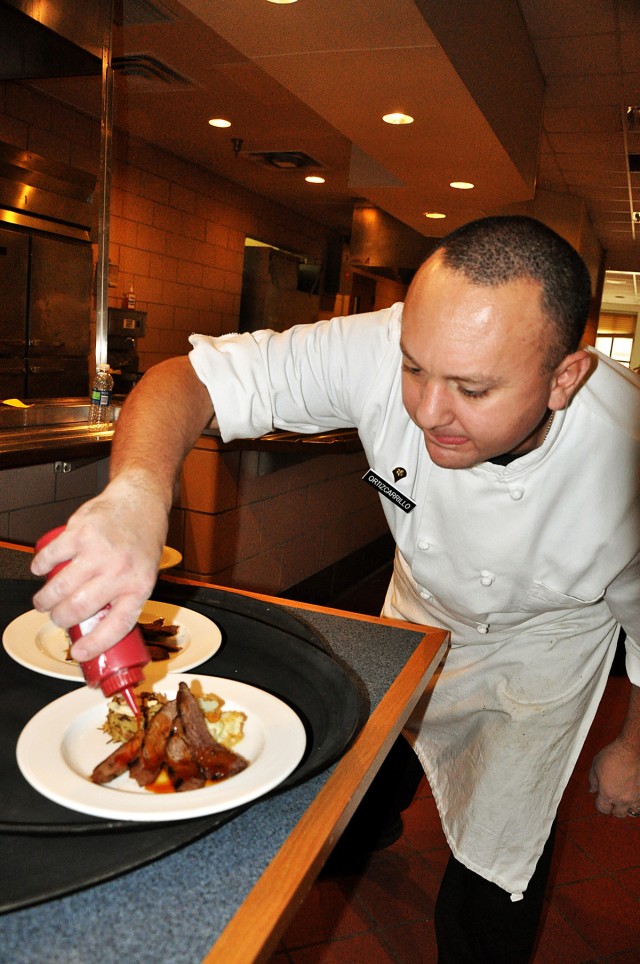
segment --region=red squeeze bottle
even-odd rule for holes
[[[144,678],[143,667],[151,660],[139,627],[135,626],[130,632],[111,648],[98,656],[79,664],[88,685],[92,687],[100,687],[105,696],[109,697],[120,692],[137,717],[141,714],[131,689]],[[101,619],[105,617],[111,605],[108,605],[93,616],[79,624],[69,628],[67,631],[73,643],[90,632]],[[35,548],[37,552],[63,532],[65,527],[60,526],[43,535],[37,542]],[[67,565],[69,561],[64,561],[55,566],[46,578],[50,578]]]

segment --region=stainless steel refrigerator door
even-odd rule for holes
[[[4,357],[0,354],[0,401],[5,399],[16,398],[22,400],[25,396],[25,382],[26,364],[23,358]]]
[[[89,388],[89,375],[85,358],[53,356],[38,358],[28,358],[27,363],[27,381],[28,389],[27,398],[34,399],[88,396]]]
[[[32,235],[31,276],[28,334],[28,353],[30,357],[75,356],[84,360],[86,366],[89,351],[92,267],[91,245],[44,236]]]
[[[26,319],[29,263],[29,239],[27,235],[5,229],[0,229],[0,357],[24,357],[26,341],[25,323]]]

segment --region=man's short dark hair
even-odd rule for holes
[[[583,259],[569,243],[545,224],[531,217],[514,215],[488,217],[473,221],[453,231],[439,242],[434,251],[441,251],[442,263],[450,269],[459,271],[473,284],[493,287],[517,280],[529,280],[541,284],[541,308],[554,326],[555,336],[549,345],[545,365],[552,371],[565,356],[577,350],[585,328],[591,302],[591,286],[589,273]]]

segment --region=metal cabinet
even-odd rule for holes
[[[86,395],[88,391],[88,357],[90,345],[90,324],[92,261],[90,244],[21,230],[0,229],[0,397],[41,398]]]

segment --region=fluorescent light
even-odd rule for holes
[[[320,184],[325,183],[325,178],[320,176],[314,175],[309,175],[305,177],[305,181],[309,183],[316,184]]]
[[[383,115],[383,122],[393,125],[404,125],[413,123],[414,119],[412,116],[399,112],[394,112],[384,115]]]
[[[473,189],[475,186],[473,183],[464,181],[452,181],[449,186],[456,189],[465,190]]]
[[[228,128],[231,126],[231,122],[225,119],[221,118],[212,118],[207,122],[212,126],[218,128]]]
[[[425,212],[425,217],[432,219],[442,219],[446,218],[446,214],[439,212]]]

